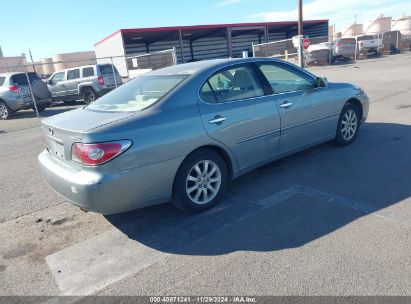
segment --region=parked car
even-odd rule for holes
[[[375,55],[380,55],[380,51],[383,47],[383,41],[382,36],[381,38],[379,34],[374,35],[364,34],[365,35],[360,35],[356,36],[357,46],[357,51],[359,56],[368,56],[372,54]]]
[[[34,105],[27,76],[25,73],[17,72],[12,73],[0,73],[0,119],[4,120],[12,117],[18,111],[32,108],[34,109]],[[34,97],[36,101],[37,109],[39,112],[43,112],[51,103],[50,93],[45,83],[41,80],[37,74],[33,72],[29,72],[28,75],[33,92]]]
[[[39,156],[39,162],[46,180],[58,193],[79,207],[105,214],[110,214],[165,202],[172,200],[177,207],[187,212],[199,212],[212,207],[222,198],[229,181],[259,166],[325,141],[333,140],[339,145],[349,145],[355,140],[361,124],[367,118],[369,103],[366,93],[358,86],[346,83],[332,83],[292,64],[277,59],[259,58],[242,59],[220,59],[183,64],[154,71],[134,79],[87,106],[42,120],[42,127],[47,148]]]
[[[326,65],[331,63],[332,59],[332,50],[328,42],[321,42],[323,43],[319,43],[310,45],[304,53],[305,55],[305,63],[308,65]]]
[[[53,101],[63,101],[67,103],[71,102],[74,100],[83,100],[87,105],[112,90],[116,88],[116,81],[118,86],[122,84],[122,79],[115,66],[111,64],[96,64],[67,69],[56,72],[52,74],[48,81],[48,86],[51,93]],[[114,70],[115,78],[113,72]]]
[[[356,48],[356,39],[354,38],[341,38],[332,42],[331,47],[332,47],[333,55],[333,61],[340,59],[353,59],[355,58]]]

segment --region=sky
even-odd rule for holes
[[[61,53],[94,50],[94,44],[101,39],[121,28],[133,28],[187,25],[232,23],[272,21],[288,21],[297,19],[297,0],[282,1],[278,0],[165,0],[72,0],[65,1],[37,0],[24,0],[22,5],[14,5],[8,0],[0,0],[0,18],[3,24],[0,28],[0,44],[4,56],[17,56],[30,50],[35,60]],[[396,17],[404,15],[411,15],[411,0],[303,0],[304,8],[304,19],[330,19],[330,25],[335,24],[336,30],[340,31],[356,19],[358,23],[383,15]]]

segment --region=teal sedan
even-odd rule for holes
[[[332,83],[292,64],[280,60],[263,58],[223,59],[196,62],[169,67],[151,72],[132,80],[85,107],[51,117],[41,122],[47,148],[39,155],[39,162],[43,173],[49,185],[67,200],[82,208],[105,214],[116,213],[172,201],[175,206],[184,211],[194,213],[209,209],[221,200],[230,181],[257,167],[323,142],[332,141],[341,146],[350,145],[356,138],[362,122],[367,118],[369,103],[367,95],[360,87],[347,83]]]

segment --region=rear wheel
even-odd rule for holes
[[[1,101],[0,102],[0,119],[2,120],[6,120],[11,118],[15,113],[5,102]]]
[[[336,143],[341,146],[345,146],[351,144],[355,139],[359,131],[360,123],[360,112],[357,105],[351,103],[347,103],[344,107],[342,111],[338,122],[337,133],[335,139]]]
[[[178,208],[189,213],[196,213],[204,211],[211,208],[218,203],[225,191],[228,183],[228,176],[227,167],[223,159],[213,150],[205,149],[196,152],[188,157],[179,168],[174,184],[173,191],[173,204]]]
[[[92,88],[85,88],[82,93],[82,97],[83,101],[87,104],[89,104],[93,102],[97,99],[97,95],[96,94]]]

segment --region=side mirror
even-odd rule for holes
[[[316,81],[317,87],[327,87],[328,85],[328,79],[325,77],[317,77]]]

